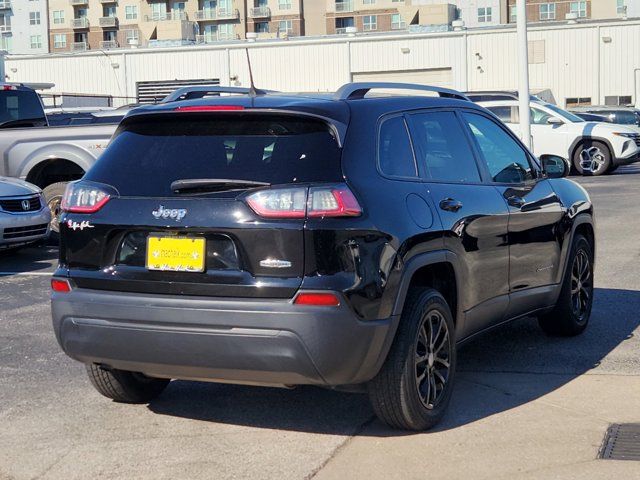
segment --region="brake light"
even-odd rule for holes
[[[17,87],[13,85],[4,85],[2,88],[2,90],[7,91],[12,91],[17,90]]]
[[[266,218],[289,218],[348,217],[361,215],[362,210],[353,194],[346,185],[315,187],[275,188],[258,191],[246,197],[247,204],[259,215]]]
[[[336,294],[330,293],[299,293],[294,300],[294,304],[298,305],[317,306],[340,306],[340,301]]]
[[[51,287],[53,291],[61,293],[67,293],[71,291],[71,285],[69,281],[70,280],[62,279],[58,279],[55,278],[51,279]]]
[[[235,111],[244,110],[244,107],[239,105],[200,105],[196,106],[184,106],[175,108],[174,111],[191,112],[221,111]]]
[[[111,198],[111,193],[104,187],[89,183],[77,182],[68,184],[61,203],[61,208],[63,212],[78,213],[94,213],[101,209]]]

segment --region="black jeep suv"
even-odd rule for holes
[[[542,328],[550,334],[576,335],[586,328],[593,300],[594,232],[592,203],[583,188],[566,179],[563,159],[548,157],[541,164],[494,115],[455,91],[415,85],[353,83],[330,95],[250,94],[184,101],[140,108],[126,115],[105,153],[83,179],[70,185],[62,203],[60,263],[52,282],[52,313],[56,337],[67,355],[86,364],[92,383],[101,394],[121,402],[148,402],[161,393],[172,378],[280,386],[309,385],[368,391],[376,415],[391,426],[407,429],[428,429],[442,417],[451,395],[456,365],[456,345],[491,327],[527,315],[537,315]],[[408,90],[436,92],[439,96],[408,94]]]

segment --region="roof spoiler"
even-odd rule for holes
[[[404,83],[382,82],[352,82],[344,85],[338,89],[334,95],[334,100],[350,100],[363,98],[370,91],[374,89],[384,89],[424,91],[438,93],[440,97],[453,98],[461,100],[470,101],[464,94],[456,90],[426,85]]]
[[[250,88],[238,87],[228,87],[216,85],[202,85],[198,86],[191,86],[179,88],[164,98],[160,103],[169,103],[180,100],[200,99],[208,95],[218,95],[222,93],[233,94],[249,94],[253,92]],[[264,95],[275,92],[269,90],[255,90],[255,95]]]

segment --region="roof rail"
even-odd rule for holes
[[[440,97],[454,98],[469,101],[469,99],[462,93],[456,90],[432,86],[406,83],[382,82],[353,82],[344,85],[337,90],[334,96],[335,100],[345,100],[362,99],[371,89],[391,89],[406,90],[425,91],[438,93]]]
[[[181,99],[199,99],[211,94],[218,95],[222,93],[235,94],[250,94],[250,88],[240,87],[228,87],[217,85],[200,85],[198,86],[191,86],[179,88],[164,98],[160,103],[168,103],[180,100]],[[257,95],[265,95],[273,92],[268,90],[256,90]]]

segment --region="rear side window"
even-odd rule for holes
[[[464,116],[481,152],[493,181],[500,183],[520,183],[534,179],[534,173],[530,164],[525,150],[495,122],[481,115],[465,113]]]
[[[171,182],[184,179],[217,179],[246,180],[278,184],[342,181],[341,152],[329,126],[320,121],[299,116],[264,114],[236,114],[218,115],[195,113],[143,115],[129,119],[120,129],[105,152],[86,175],[85,179],[108,184],[116,188],[123,196],[172,196]]]
[[[0,91],[0,128],[4,125],[10,125],[11,122],[31,120],[41,121],[45,118],[43,109],[37,94],[31,91],[11,90]]]
[[[417,177],[417,171],[414,157],[405,121],[402,116],[396,116],[385,120],[380,126],[380,130],[378,148],[378,155],[380,168],[383,173],[390,176],[403,177]]]
[[[469,144],[458,120],[453,112],[432,112],[411,115],[412,132],[418,160],[425,168],[429,177],[433,180],[447,182],[453,182],[472,183],[480,181],[480,176],[475,159]]]

